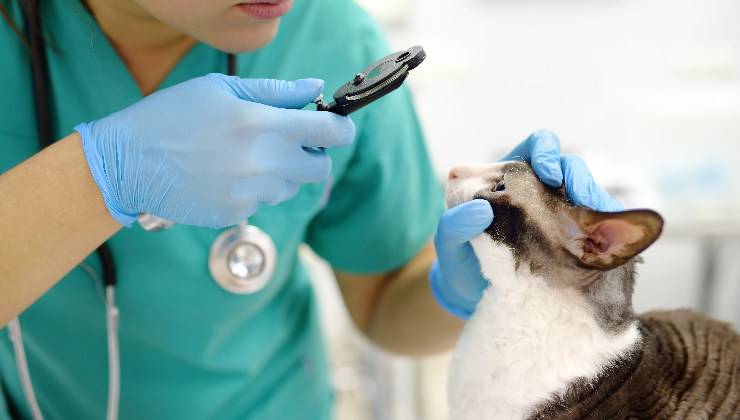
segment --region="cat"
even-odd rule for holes
[[[485,232],[471,242],[484,276],[490,283],[470,320],[466,324],[452,358],[448,386],[451,420],[532,419],[740,419],[740,337],[729,325],[687,310],[654,312],[636,316],[631,308],[637,256],[661,236],[664,220],[654,211],[641,209],[607,214],[570,204],[563,188],[553,189],[541,183],[527,163],[517,161],[486,165],[458,167],[450,172],[446,193],[449,208],[473,199],[486,199],[493,208],[494,220]]]

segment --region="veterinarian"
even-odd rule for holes
[[[450,349],[486,285],[467,241],[481,233],[494,217],[487,203],[474,201],[443,213],[443,200],[408,91],[400,90],[349,118],[303,109],[327,87],[340,86],[351,72],[390,52],[378,26],[351,1],[315,0],[271,0],[267,3],[177,0],[97,0],[39,1],[49,90],[34,89],[40,82],[28,56],[34,53],[23,9],[33,1],[0,0],[0,175],[0,327],[19,317],[23,333],[10,340],[7,328],[0,332],[0,418],[98,419],[102,418],[157,419],[330,419],[332,395],[314,293],[296,251],[305,242],[331,264],[353,321],[371,341],[395,353],[421,355]],[[246,219],[274,242],[277,252],[276,270],[265,287],[254,294],[233,294],[214,282],[208,269],[209,248],[223,230]],[[555,187],[564,183],[574,202],[607,210],[619,206],[594,182],[580,159],[560,155],[557,137],[547,132],[536,132],[510,155],[530,161],[543,181]],[[111,389],[110,342],[116,314],[107,310],[103,290],[115,277],[120,355],[120,391]],[[134,222],[142,212],[168,218],[178,225],[158,232],[145,231]],[[51,113],[39,124],[39,105],[46,101]],[[39,139],[46,135],[57,141],[39,152]],[[226,76],[230,62],[235,76]],[[484,138],[452,141],[492,141]]]

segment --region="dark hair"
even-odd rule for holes
[[[5,22],[8,24],[12,31],[16,34],[23,45],[29,50],[30,46],[27,38],[19,27],[17,23],[13,21],[9,11],[5,6],[0,4],[0,14]],[[26,1],[16,0],[20,2],[24,15],[27,11],[28,5]],[[9,0],[12,2],[13,0]]]

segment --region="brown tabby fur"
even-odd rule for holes
[[[530,419],[667,419],[740,419],[740,336],[728,325],[688,310],[647,313],[638,317],[641,326],[642,342],[632,354],[610,367],[593,383],[574,383],[565,396],[542,406]]]

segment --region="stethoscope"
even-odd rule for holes
[[[259,292],[266,286],[274,273],[277,256],[277,249],[270,236],[258,227],[250,225],[245,221],[221,233],[213,242],[210,249],[208,261],[209,270],[214,281],[224,289],[235,294],[251,294]],[[171,228],[175,224],[168,220],[147,214],[143,214],[138,217],[138,222],[146,231],[154,231]]]
[[[209,271],[216,283],[229,292],[236,294],[252,294],[263,290],[273,276],[277,258],[277,249],[270,236],[258,227],[249,224],[245,221],[221,233],[211,245],[208,261]],[[391,54],[373,63],[335,92],[331,103],[326,104],[321,96],[315,100],[318,111],[327,111],[346,116],[393,91],[402,85],[411,70],[417,67],[427,57],[422,47],[418,46]],[[35,118],[40,149],[49,146],[54,140],[52,125],[50,80],[44,41],[42,33],[39,0],[25,0],[24,16],[32,74]],[[95,269],[84,261],[79,267],[87,272],[97,284],[103,283],[105,296],[107,341],[109,368],[108,395],[106,420],[117,420],[120,395],[120,363],[118,339],[118,310],[115,297],[116,277],[114,258],[107,243],[102,243],[96,251],[101,261],[102,279]],[[16,318],[8,323],[9,336],[12,342],[22,388],[28,408],[34,420],[44,420],[34,391],[26,357],[20,320]],[[140,226],[148,232],[171,228],[175,223],[152,215],[142,214],[138,219]],[[228,53],[228,75],[236,74],[236,56]]]

